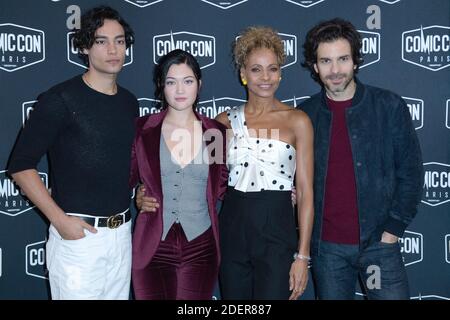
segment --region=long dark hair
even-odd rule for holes
[[[83,53],[83,49],[90,49],[94,43],[95,39],[95,33],[97,29],[103,26],[105,19],[114,20],[118,22],[124,29],[125,35],[126,48],[129,48],[134,42],[134,32],[127,22],[122,18],[116,10],[108,6],[98,6],[89,10],[82,15],[80,29],[75,30],[75,33],[73,39],[74,48],[78,50],[78,55],[87,66],[89,62],[87,55]]]
[[[334,19],[322,22],[313,27],[307,34],[303,47],[304,58],[305,60],[301,65],[309,70],[313,79],[321,84],[321,81],[313,66],[317,63],[317,50],[320,43],[327,42],[332,42],[339,39],[344,39],[348,41],[350,45],[352,53],[352,60],[356,67],[354,73],[358,72],[360,66],[363,62],[361,51],[360,51],[362,43],[360,34],[350,22],[339,18],[334,18]]]
[[[200,67],[197,61],[189,52],[179,49],[175,49],[160,58],[155,68],[153,80],[155,85],[155,97],[161,101],[160,108],[165,110],[168,106],[167,100],[166,102],[164,91],[167,74],[171,66],[174,65],[185,64],[191,68],[198,83],[200,82],[202,76]],[[196,99],[193,105],[194,110],[195,109],[199,100],[199,93],[197,93]]]

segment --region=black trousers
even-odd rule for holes
[[[220,223],[221,263],[219,275],[222,299],[286,299],[290,296],[289,285],[289,272],[293,259],[293,255],[297,248],[298,239],[296,229],[296,217],[291,202],[291,191],[279,191],[241,192],[229,187],[219,218]]]

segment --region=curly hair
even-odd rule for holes
[[[134,42],[134,32],[127,22],[123,19],[115,9],[107,6],[98,6],[89,10],[82,15],[80,29],[75,30],[73,38],[74,49],[78,49],[78,54],[85,64],[89,64],[88,56],[82,52],[85,49],[89,49],[93,46],[95,39],[95,34],[98,28],[102,27],[105,19],[114,20],[118,22],[123,27],[125,34],[125,40],[127,50]]]
[[[358,71],[360,66],[363,62],[361,51],[362,42],[360,34],[350,22],[339,18],[335,18],[331,20],[321,22],[308,31],[303,47],[304,61],[301,65],[309,70],[312,78],[317,82],[321,84],[321,81],[313,66],[317,63],[317,50],[320,44],[321,43],[325,42],[329,43],[339,39],[344,39],[348,41],[350,45],[352,54],[352,60],[356,67],[354,71],[355,75]]]
[[[285,58],[284,45],[276,30],[270,27],[260,26],[252,26],[243,30],[239,35],[239,36],[233,44],[233,51],[234,61],[237,68],[245,67],[245,63],[248,57],[253,50],[261,48],[266,48],[272,50],[277,57],[278,64],[281,65],[285,62]]]
[[[193,72],[198,84],[202,77],[201,70],[199,64],[192,54],[186,51],[179,49],[175,49],[160,58],[154,70],[153,81],[155,85],[155,92],[154,90],[155,97],[161,101],[159,108],[163,110],[167,108],[168,104],[164,93],[166,77],[169,70],[172,65],[176,65],[185,64],[190,67]],[[199,92],[197,92],[197,96],[195,101],[193,105],[193,109],[195,109],[199,100]]]

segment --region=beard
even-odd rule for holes
[[[337,73],[339,74],[334,74],[326,76],[325,79],[324,86],[326,87],[327,91],[337,94],[343,92],[345,92],[348,87],[352,81],[353,79],[353,73],[349,74],[345,73]],[[335,85],[334,84],[329,82],[329,81],[333,81],[339,79],[343,79],[343,82],[339,84]]]

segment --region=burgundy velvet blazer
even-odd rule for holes
[[[140,180],[146,188],[146,195],[156,198],[160,205],[156,212],[143,212],[138,214],[133,235],[132,257],[132,269],[137,271],[145,268],[150,262],[162,238],[163,226],[163,199],[160,163],[160,142],[162,123],[167,111],[163,111],[160,113],[143,117],[136,119],[136,134],[132,149],[130,183],[130,187],[135,187]],[[223,146],[221,163],[210,163],[207,184],[207,191],[206,196],[211,223],[220,263],[219,231],[218,224],[218,215],[216,204],[218,200],[222,200],[227,187],[228,171],[226,164],[226,127],[217,121],[196,113],[198,120],[202,122],[202,130],[215,129],[220,131]],[[211,141],[206,141],[207,148],[211,148]]]

